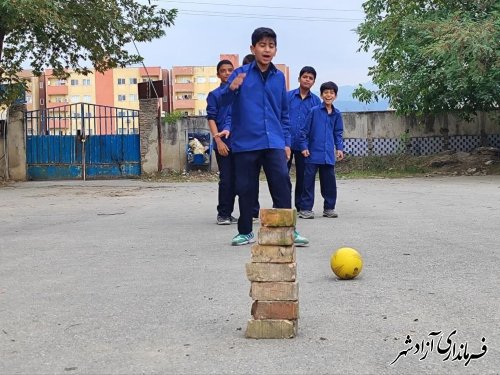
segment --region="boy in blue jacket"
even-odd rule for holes
[[[214,149],[219,171],[217,216],[216,223],[219,225],[227,225],[238,222],[232,215],[235,200],[233,166],[232,157],[230,146],[230,139],[226,138],[215,137],[215,135],[224,130],[230,128],[231,115],[229,106],[222,106],[220,103],[221,91],[234,69],[233,64],[228,60],[221,60],[217,65],[217,75],[221,82],[220,86],[209,93],[207,99],[207,118],[210,130],[214,140]]]
[[[235,169],[235,183],[236,193],[239,197],[240,216],[238,222],[238,234],[232,239],[232,245],[242,245],[255,242],[252,225],[252,209],[257,199],[257,184],[261,168],[264,168],[274,208],[291,208],[291,185],[286,161],[290,158],[290,147],[291,143],[288,104],[284,74],[276,68],[272,61],[276,53],[277,36],[272,29],[262,27],[255,30],[252,35],[251,51],[255,56],[255,61],[237,68],[230,77],[222,95],[223,104],[231,104],[232,118],[230,131],[224,130],[217,135],[224,138],[230,135]],[[295,232],[295,245],[304,247],[309,241]]]
[[[304,125],[301,130],[301,146],[302,154],[305,158],[304,186],[301,198],[301,211],[299,211],[299,217],[307,219],[314,219],[314,214],[313,210],[316,173],[319,171],[321,193],[324,200],[323,216],[333,218],[338,216],[335,210],[337,195],[337,190],[334,165],[336,160],[344,159],[343,146],[343,123],[340,111],[334,107],[333,103],[337,96],[338,86],[331,81],[321,84],[320,91],[323,104],[312,108]]]
[[[311,108],[321,104],[320,98],[310,91],[313,85],[314,85],[317,73],[313,67],[309,66],[305,66],[300,71],[298,80],[299,82],[299,87],[288,92],[289,110],[290,115],[291,149],[291,156],[288,162],[288,170],[290,171],[292,163],[292,159],[295,159],[295,182],[294,203],[298,212],[301,208],[301,197],[303,189],[303,180],[305,164],[305,159],[301,152],[300,145],[300,130],[308,115]]]

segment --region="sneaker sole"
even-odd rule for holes
[[[297,247],[308,247],[309,245],[309,243],[305,244],[306,243],[295,243],[293,244]]]
[[[218,222],[215,224],[220,225],[231,225],[231,223],[229,222]]]
[[[253,240],[252,240],[240,243],[232,243],[232,246],[240,246],[249,244],[254,243],[255,243],[255,239]]]
[[[327,215],[323,214],[323,217],[330,218],[336,218],[339,216],[337,215]]]
[[[314,216],[305,216],[299,215],[298,214],[299,218],[306,219],[314,219]]]

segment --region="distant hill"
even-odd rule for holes
[[[386,100],[380,100],[378,102],[367,104],[360,102],[356,99],[352,97],[352,94],[357,87],[358,86],[345,85],[347,86],[339,86],[338,99],[334,102],[334,106],[342,112],[349,112],[372,111],[383,111],[389,109],[389,102]],[[370,83],[363,83],[363,86],[369,89],[373,90],[377,88],[374,84]],[[317,89],[312,91],[319,96],[319,86]]]

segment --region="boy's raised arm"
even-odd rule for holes
[[[239,88],[243,82],[245,75],[244,73],[239,73],[235,70],[229,77],[226,85],[222,88],[221,93],[221,105],[226,106],[231,106],[238,93]]]

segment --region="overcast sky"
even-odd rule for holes
[[[166,37],[149,43],[139,43],[137,46],[147,65],[152,66],[160,65],[167,68],[181,65],[198,66],[217,65],[220,53],[235,53],[240,55],[240,61],[249,51],[251,33],[255,28],[263,26],[273,28],[278,37],[278,50],[273,62],[287,64],[290,68],[291,89],[295,86],[300,69],[305,65],[312,65],[318,73],[316,90],[322,82],[331,80],[341,85],[355,85],[369,81],[368,69],[373,63],[369,54],[356,51],[359,47],[358,39],[354,29],[363,19],[362,0],[248,0],[243,2],[231,0],[183,0],[175,1],[159,0],[156,4],[168,9],[177,8],[179,13],[174,26],[168,29]]]

